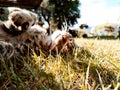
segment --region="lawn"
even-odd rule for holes
[[[34,55],[30,57],[31,56],[13,58],[8,60],[1,59],[0,62],[0,90],[51,90],[119,90],[120,88],[120,82],[119,84],[120,78],[120,50],[120,40],[118,39],[91,39],[75,38],[75,42],[81,47],[78,49],[73,51],[73,54],[57,55],[58,56],[54,57],[51,55],[46,58],[44,53],[41,52],[41,56],[37,56],[34,52]]]

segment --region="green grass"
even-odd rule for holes
[[[120,42],[118,39],[114,40],[113,39],[109,40],[103,39],[85,39],[75,38],[76,43],[80,46],[80,48],[76,50],[74,50],[73,54],[66,54],[66,56],[58,55],[56,57],[50,56],[46,58],[44,54],[42,52],[40,57],[35,54],[33,56],[19,57],[7,60],[1,59],[0,62],[0,90],[6,90],[4,89],[13,90],[29,90],[27,89],[34,90],[111,90],[109,89],[115,90],[119,90],[120,88],[120,77],[119,79],[120,73]]]

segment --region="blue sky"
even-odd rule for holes
[[[108,22],[113,23],[118,23],[118,21],[120,17],[120,0],[80,0],[81,4],[80,9],[81,18],[79,19],[78,20],[79,24],[85,23],[92,26],[95,25],[96,25]]]

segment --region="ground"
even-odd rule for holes
[[[100,39],[94,38],[96,39],[91,39],[75,38],[75,42],[82,47],[79,49],[74,51],[73,54],[66,54],[66,56],[57,55],[56,57],[50,56],[46,58],[44,53],[41,52],[41,56],[39,58],[35,53],[33,54],[32,58],[28,56],[24,57],[18,57],[22,59],[19,60],[15,59],[4,61],[2,58],[0,61],[0,89],[9,89],[7,90],[14,89],[24,89],[22,90],[30,89],[35,90],[33,89],[42,90],[48,90],[46,89],[56,90],[56,88],[59,90],[93,90],[97,89],[96,90],[108,88],[107,90],[114,89],[118,90],[120,78],[119,79],[120,73],[120,57],[119,59],[120,51],[120,43],[119,39]]]

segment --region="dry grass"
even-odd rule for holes
[[[0,60],[0,90],[2,89],[15,90],[17,89],[22,90],[50,90],[116,90],[120,89],[120,83],[119,85],[120,77],[119,79],[120,73],[120,46],[120,41],[118,40],[111,40],[85,39],[75,38],[75,40],[81,47],[80,49],[74,50],[74,51],[72,55],[68,54],[65,55],[67,56],[57,55],[56,57],[50,56],[46,58],[44,54],[42,52],[40,57],[39,57],[35,54],[31,57],[28,56],[24,57],[17,57],[18,59],[14,58],[6,61],[3,59]]]

